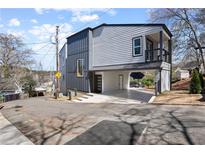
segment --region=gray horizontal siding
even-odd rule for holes
[[[132,40],[134,37],[143,36],[144,40],[144,36],[151,33],[158,32],[163,29],[161,27],[135,26],[111,26],[105,27],[107,26],[103,27],[100,27],[94,30],[93,33],[93,53],[91,57],[92,57],[91,63],[92,67],[90,68],[97,66],[102,66],[115,65],[131,63],[140,63],[145,61],[144,52],[143,55],[138,57],[133,57],[132,52]],[[145,47],[145,42],[143,42],[144,49],[142,50],[144,51]]]
[[[88,53],[88,31],[84,31],[67,39],[68,50],[67,57],[67,85],[68,89],[72,89],[77,88],[77,90],[89,92],[89,86],[88,69],[89,65],[88,60],[89,62]],[[83,74],[85,75],[82,77],[77,77],[77,59],[83,59],[84,63]]]

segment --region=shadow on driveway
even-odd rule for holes
[[[141,124],[135,125],[130,125],[123,122],[112,121],[104,120],[93,127],[89,129],[89,130],[82,134],[77,137],[69,142],[65,143],[68,145],[130,145],[132,144],[138,139],[145,127],[146,126]]]
[[[149,115],[149,110],[139,109],[133,108],[120,115],[116,115],[120,121],[109,121],[105,120],[99,123],[85,132],[65,144],[72,145],[125,145],[143,144],[147,145],[152,144],[158,145],[160,144],[176,145],[187,144],[191,145],[198,144],[205,144],[204,134],[205,134],[204,127],[205,129],[205,121],[201,120],[202,121],[186,116],[189,116],[194,113],[188,111],[184,113],[180,113],[177,109],[172,109],[168,111],[164,111],[158,114],[159,110],[156,110]]]
[[[123,99],[128,99],[135,100],[141,102],[149,102],[149,101],[154,94],[153,92],[149,92],[142,89],[129,89],[127,90],[116,90],[103,93],[102,95],[111,96]]]

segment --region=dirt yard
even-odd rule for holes
[[[180,90],[182,91],[173,91],[164,93],[159,96],[158,95],[153,103],[154,104],[160,104],[177,105],[205,105],[205,96],[201,94],[189,94],[188,91],[184,91]]]

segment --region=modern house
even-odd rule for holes
[[[171,37],[172,39],[172,34],[164,24],[102,24],[93,28],[89,27],[68,37],[66,43],[60,52],[60,69],[62,73],[61,84],[61,92],[66,93],[66,90],[75,88],[80,91],[89,92],[101,93],[112,90],[123,89],[129,89],[129,79],[130,73],[143,70],[155,70],[156,74],[156,92],[159,93],[170,90],[172,53],[171,47],[172,45]]]

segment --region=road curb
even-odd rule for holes
[[[13,125],[3,116],[1,112],[0,113],[0,145],[33,145],[33,143],[25,136]]]
[[[154,99],[155,101],[156,96],[152,96],[148,102],[149,103],[153,103]]]

